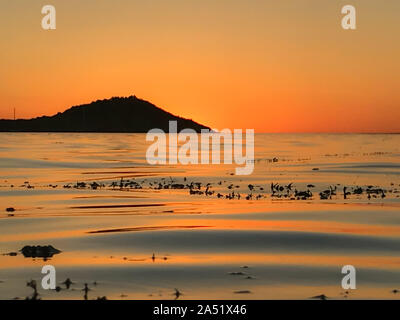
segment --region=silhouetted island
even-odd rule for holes
[[[73,107],[61,113],[51,116],[44,116],[32,119],[0,120],[0,131],[5,132],[114,132],[137,133],[143,133],[155,128],[160,128],[165,132],[169,132],[169,121],[176,120],[178,127],[178,131],[187,128],[194,129],[197,133],[202,129],[210,129],[191,120],[182,118],[169,113],[147,101],[140,99],[135,96],[128,97],[114,97],[110,99],[98,100],[91,103]]]

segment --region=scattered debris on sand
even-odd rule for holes
[[[175,290],[174,294],[175,296],[175,300],[177,300],[182,294],[179,290],[175,288],[174,290]]]
[[[234,276],[239,275],[247,275],[245,273],[241,272],[230,272],[227,274],[232,275],[236,275]]]
[[[7,256],[16,256],[19,254],[16,252],[7,252],[9,253],[5,253],[2,255]]]
[[[85,287],[81,290],[84,291],[84,300],[88,300],[88,292],[92,290],[89,288],[87,283],[85,283],[84,286]]]
[[[68,278],[63,282],[61,284],[65,285],[67,290],[69,290],[72,284],[75,284],[69,279],[71,278]]]
[[[326,300],[329,298],[325,295],[325,294],[321,294],[321,295],[314,296],[309,299],[313,299]]]
[[[27,283],[27,286],[32,288],[34,291],[31,297],[26,297],[26,300],[40,300],[39,295],[37,289],[37,284],[35,280],[31,280],[31,281]]]
[[[122,177],[118,180],[104,182],[88,181],[90,182],[78,181],[74,183],[71,182],[59,187],[67,189],[92,190],[96,190],[131,191],[132,189],[175,190],[188,190],[190,196],[198,196],[215,197],[219,199],[234,200],[246,200],[250,201],[268,198],[268,192],[265,190],[271,189],[269,196],[272,200],[318,200],[309,189],[313,189],[319,196],[319,200],[337,200],[340,194],[344,200],[353,199],[362,200],[364,195],[368,200],[375,199],[384,199],[389,196],[391,198],[395,197],[400,198],[400,189],[398,189],[396,184],[392,182],[387,190],[381,187],[372,185],[360,186],[343,186],[343,193],[337,191],[337,186],[342,185],[338,183],[333,186],[329,186],[329,189],[315,190],[316,185],[311,183],[304,184],[305,187],[302,192],[295,189],[295,182],[291,181],[279,183],[270,182],[270,187],[267,183],[239,185],[233,181],[222,180],[214,183],[210,182],[188,181],[188,177],[183,177],[183,181],[178,181],[178,178],[167,178],[163,177],[157,180],[145,180],[127,179]],[[78,206],[71,208],[78,209],[110,208],[112,206]],[[38,187],[50,188],[54,189],[60,186],[56,184],[50,184]],[[35,188],[26,181],[21,187],[28,188]],[[17,210],[11,207],[6,209],[7,212],[13,212]],[[226,183],[227,193],[220,189]],[[128,207],[132,205],[118,205],[117,207]],[[321,170],[317,167],[311,169],[315,171]],[[166,213],[174,213],[174,210],[164,212]],[[218,187],[218,191],[213,189]],[[246,194],[242,192],[246,189]]]
[[[249,294],[253,293],[249,290],[241,290],[237,291],[234,291],[234,294]]]

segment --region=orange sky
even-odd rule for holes
[[[374,0],[351,1],[327,0],[218,0],[165,0],[139,1],[129,0],[43,1],[19,0],[3,3],[0,17],[0,118],[12,118],[14,106],[20,118],[54,114],[71,106],[113,96],[126,96],[134,94],[171,112],[197,121],[215,128],[253,128],[258,132],[400,132],[400,40],[400,0]],[[46,31],[41,28],[41,7],[52,3],[57,9],[57,31]],[[346,31],[341,28],[341,6],[353,4],[357,10],[357,31]]]

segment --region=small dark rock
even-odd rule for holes
[[[26,246],[24,247],[20,250],[22,254],[26,257],[37,258],[35,257],[44,258],[49,258],[56,254],[58,254],[62,252],[50,245],[47,246]]]

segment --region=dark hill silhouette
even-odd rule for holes
[[[169,121],[173,120],[177,121],[179,131],[185,128],[190,128],[198,132],[202,129],[207,129],[209,128],[188,119],[181,118],[163,110],[147,101],[139,99],[135,96],[128,97],[114,97],[110,99],[100,100],[91,103],[73,107],[63,112],[50,117],[46,116],[30,119],[4,120],[0,120],[0,131],[27,132],[123,132],[142,133],[154,128],[159,128],[166,132],[169,131]]]

